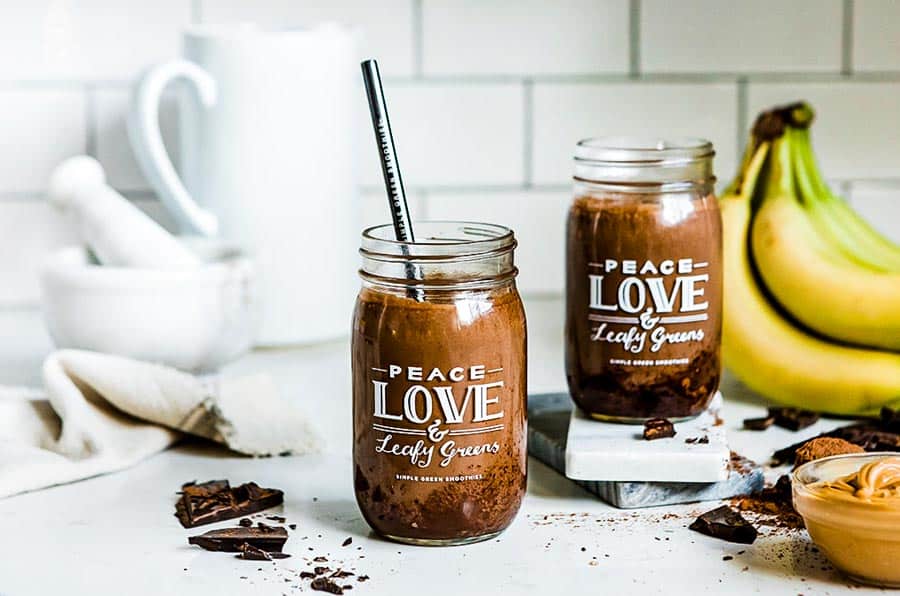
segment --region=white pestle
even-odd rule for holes
[[[66,159],[51,174],[48,192],[51,203],[72,215],[78,226],[81,240],[88,245],[102,265],[140,268],[169,269],[196,267],[202,263],[200,259],[157,223],[107,184],[103,168],[95,158],[84,155]]]

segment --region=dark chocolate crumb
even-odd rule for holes
[[[723,562],[724,561],[728,561],[733,560],[734,557],[730,555],[726,555],[722,557]]]
[[[287,526],[292,530],[296,530],[297,526],[297,524],[292,523]]]
[[[322,556],[318,556],[313,559],[313,562],[328,562],[328,560],[326,557]]]
[[[239,521],[239,525],[242,527],[248,528],[253,526],[253,521],[248,518],[243,518]]]
[[[349,546],[352,542],[352,537],[348,537],[343,541],[342,546],[343,547]]]

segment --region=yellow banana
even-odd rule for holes
[[[724,317],[722,346],[725,364],[737,378],[753,390],[781,404],[843,415],[872,414],[885,405],[896,406],[900,401],[900,354],[844,346],[824,341],[802,331],[783,318],[768,301],[755,279],[747,243],[751,219],[751,199],[759,173],[771,149],[768,142],[759,144],[735,191],[722,197],[720,204],[723,222]]]
[[[752,224],[751,239],[753,261],[767,290],[791,316],[810,329],[831,339],[864,346],[900,351],[900,274],[874,270],[864,267],[850,258],[814,225],[814,221],[798,198],[794,182],[798,169],[792,163],[791,145],[792,133],[790,129],[772,145],[768,188]]]

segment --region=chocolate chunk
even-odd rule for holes
[[[297,524],[292,523],[287,526],[292,530],[296,530],[297,526]]]
[[[253,528],[236,527],[214,530],[195,536],[189,537],[188,542],[210,551],[239,552],[244,543],[263,550],[269,553],[276,552],[281,552],[287,539],[287,531],[282,528],[274,528],[270,531]]]
[[[252,482],[232,488],[227,480],[216,480],[200,484],[188,483],[182,486],[181,496],[176,505],[176,516],[184,527],[191,528],[209,523],[231,519],[258,512],[283,503],[283,492],[279,490],[263,488]]]
[[[369,580],[370,579],[368,575],[361,575],[356,579],[360,582],[364,582]]]
[[[342,547],[345,547],[351,544],[352,542],[352,537],[349,537],[345,539],[342,544]]]
[[[669,420],[662,418],[657,418],[646,421],[644,424],[643,438],[646,440],[653,440],[674,437],[676,433],[674,426]]]
[[[705,435],[701,437],[692,437],[685,439],[685,444],[709,444],[709,437]]]
[[[810,426],[819,420],[819,414],[815,412],[796,408],[785,407],[783,408],[769,408],[768,415],[774,418],[774,424],[778,426],[789,430],[796,431],[801,430]]]
[[[313,590],[327,592],[333,594],[343,594],[343,590],[341,586],[327,578],[320,577],[313,580],[310,585]]]
[[[258,561],[263,560],[269,561],[275,559],[281,559],[290,558],[289,554],[281,552],[268,552],[245,542],[240,547],[240,552],[236,557],[246,560],[254,560]]]
[[[318,566],[314,568],[314,572],[316,576],[328,574],[331,570],[329,567],[325,566]]]
[[[772,416],[765,416],[767,417],[753,418],[748,418],[743,420],[743,427],[745,430],[762,431],[768,429],[775,422],[775,418]]]
[[[727,505],[724,505],[700,515],[688,528],[715,538],[737,543],[752,544],[757,536],[757,529],[742,516]]]
[[[243,518],[238,522],[239,526],[243,527],[248,528],[253,526],[253,523],[251,519],[247,518]]]
[[[312,579],[316,577],[316,574],[311,572],[305,571],[301,571],[299,575],[301,579]]]

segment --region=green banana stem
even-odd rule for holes
[[[771,158],[769,162],[770,169],[766,180],[765,197],[793,197],[797,196],[792,155],[791,135],[783,134],[774,140],[771,147]]]
[[[808,129],[794,129],[792,132],[795,140],[794,145],[799,167],[806,175],[810,188],[810,198],[818,198],[826,200],[841,200],[833,194],[828,186],[825,182],[817,163],[812,149],[809,131]]]

